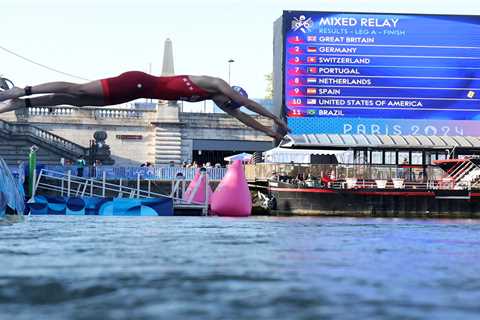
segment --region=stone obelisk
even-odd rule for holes
[[[173,49],[173,45],[171,39],[168,38],[165,40],[162,70],[161,76],[171,76],[175,75],[174,68]],[[170,101],[169,100],[168,105],[173,106],[178,106],[178,105],[177,101]]]
[[[170,76],[174,75],[174,68],[173,51],[173,47],[171,39],[167,38],[165,41],[164,48],[163,63],[161,76]]]
[[[159,105],[157,118],[159,121],[172,122],[179,122],[179,105],[177,101],[159,101]],[[163,63],[161,76],[171,76],[175,74],[174,69],[173,46],[171,39],[167,38],[165,41],[164,46]]]
[[[179,113],[179,104],[175,101],[159,101],[159,104],[157,114],[157,121],[152,123],[156,126],[155,131],[155,164],[163,164],[172,163],[181,164],[182,154],[182,134]],[[162,72],[161,76],[170,76],[174,75],[173,45],[171,40],[167,38],[165,42],[164,49]]]

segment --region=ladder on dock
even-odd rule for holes
[[[199,183],[196,184],[187,200],[183,198],[186,188],[187,180],[184,179],[183,174],[178,174],[172,181],[172,189],[171,193],[167,195],[154,192],[151,189],[152,180],[147,179],[147,188],[141,188],[141,177],[138,175],[135,189],[124,184],[121,178],[118,183],[107,182],[105,172],[101,180],[92,177],[88,178],[72,175],[70,169],[65,173],[45,169],[41,169],[38,175],[34,169],[33,181],[35,181],[32,192],[32,199],[42,190],[54,195],[69,197],[113,197],[137,199],[146,198],[169,198],[173,200],[174,209],[182,209],[201,210],[203,215],[207,215],[209,207],[208,191],[206,192],[205,201],[201,204],[193,200],[200,187]],[[204,180],[208,187],[208,176],[205,171],[201,172],[201,177],[205,176]]]
[[[459,161],[457,164],[447,171],[448,176],[453,180],[456,189],[463,189],[467,188],[469,189],[473,187],[478,187],[480,180],[480,167],[470,159],[463,159],[463,161]]]

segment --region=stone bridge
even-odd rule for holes
[[[0,148],[8,157],[7,162],[11,164],[19,160],[25,160],[28,155],[28,149],[33,143],[40,147],[39,153],[41,161],[53,164],[59,162],[62,157],[73,160],[81,154],[87,155],[94,131],[105,131],[108,136],[105,142],[110,146],[111,156],[116,165],[137,165],[146,161],[157,164],[192,160],[193,150],[226,150],[263,151],[273,146],[271,138],[249,128],[230,116],[222,113],[201,113],[181,112],[178,105],[157,104],[153,109],[139,109],[120,107],[110,107],[106,108],[61,106],[51,107],[34,107],[15,113],[11,112],[0,115],[3,125],[0,135]],[[270,120],[259,117],[260,122],[267,126],[272,124]]]

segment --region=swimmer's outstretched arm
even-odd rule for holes
[[[263,125],[261,123],[254,119],[250,116],[244,113],[237,109],[225,108],[221,106],[219,106],[221,109],[230,115],[234,117],[249,127],[250,127],[256,130],[263,132],[269,136],[279,140],[283,139],[283,135],[275,131],[271,128]]]
[[[239,94],[230,87],[226,82],[221,79],[218,79],[216,84],[219,91],[223,94],[227,96],[231,99],[250,110],[258,114],[269,118],[273,120],[281,129],[287,133],[291,131],[285,122],[277,116],[272,113],[264,107],[256,102]]]

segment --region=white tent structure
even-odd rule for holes
[[[252,159],[253,155],[248,153],[243,152],[243,153],[238,154],[227,157],[224,158],[225,161],[227,161],[231,162],[237,160],[245,161],[249,161]]]
[[[264,159],[265,163],[310,163],[312,155],[334,155],[337,159],[338,163],[345,163],[349,154],[349,151],[339,150],[325,150],[303,149],[298,149],[280,148],[278,147],[264,152]]]

